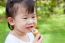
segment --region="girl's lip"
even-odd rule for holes
[[[28,28],[33,28],[35,26],[27,26],[29,27],[25,27]]]

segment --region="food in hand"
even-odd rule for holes
[[[34,35],[35,36],[40,33],[37,31],[39,30],[35,29],[32,31]]]

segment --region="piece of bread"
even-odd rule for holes
[[[37,31],[39,30],[35,29],[32,31],[34,35],[35,36],[40,33]]]

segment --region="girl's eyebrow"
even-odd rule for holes
[[[22,15],[26,17],[28,16],[31,15],[33,16],[35,16],[37,15],[33,13],[29,14],[25,13],[25,14]]]

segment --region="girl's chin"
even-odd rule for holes
[[[31,32],[36,28],[26,28],[27,32]]]
[[[31,32],[35,29],[29,29],[28,32]]]

